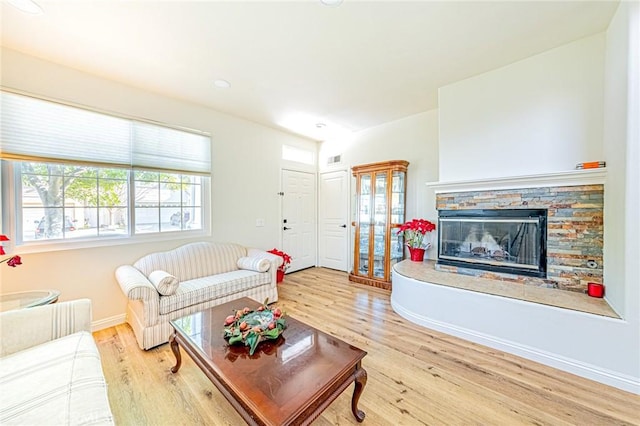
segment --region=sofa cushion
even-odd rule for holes
[[[92,336],[89,332],[83,331],[66,336],[13,354],[0,359],[0,424],[63,424],[84,425],[113,424],[99,353]]]
[[[189,280],[237,270],[237,259],[247,255],[247,251],[244,247],[229,243],[198,242],[185,245],[169,251],[149,254],[136,261],[133,266],[147,276],[154,270],[163,270],[176,277],[181,283]]]
[[[160,314],[164,315],[183,308],[239,292],[271,282],[271,274],[267,272],[261,273],[242,269],[226,273],[181,282],[179,287],[172,296],[160,296]]]
[[[271,264],[269,260],[265,258],[249,257],[242,257],[238,259],[237,264],[238,268],[243,269],[259,272],[267,272]]]
[[[170,295],[174,294],[177,289],[179,285],[178,279],[174,276],[165,271],[157,270],[152,272],[149,276],[149,280],[154,286],[160,294],[165,295]]]

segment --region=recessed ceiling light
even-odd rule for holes
[[[323,5],[332,7],[339,6],[342,2],[344,0],[320,0]]]
[[[222,79],[218,79],[214,81],[214,85],[219,88],[227,88],[231,87],[231,84],[226,80]]]
[[[43,9],[36,3],[32,0],[8,0],[8,3],[25,13],[37,15],[38,14],[43,14]]]

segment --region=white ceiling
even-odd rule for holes
[[[321,140],[339,130],[356,131],[436,108],[438,87],[500,67],[535,54],[605,30],[618,4],[614,1],[580,1],[486,2],[380,1],[370,2],[347,0],[335,8],[322,5],[319,0],[278,2],[150,1],[67,1],[36,0],[45,11],[43,15],[26,15],[3,1],[1,8],[1,44],[6,47],[67,66],[164,95],[201,104],[226,113]],[[217,89],[212,82],[221,77],[233,85],[228,89]],[[328,125],[321,131],[314,125],[320,121]]]

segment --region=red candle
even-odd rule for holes
[[[604,294],[604,285],[599,283],[593,283],[589,282],[588,285],[587,290],[587,294],[592,297],[602,298]]]

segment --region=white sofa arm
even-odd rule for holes
[[[248,248],[247,252],[247,256],[250,257],[264,258],[270,260],[273,270],[277,269],[277,268],[283,264],[283,257],[279,256],[267,252],[263,250],[252,248]]]
[[[157,290],[144,274],[134,267],[130,265],[122,265],[116,269],[115,276],[123,292],[129,299],[134,300],[140,299],[146,301],[155,301],[159,304],[159,295]]]
[[[91,332],[91,324],[92,316],[90,299],[80,299],[71,301],[4,312],[0,316],[0,325],[2,338],[0,342],[0,358],[16,352],[81,331]]]
[[[264,258],[270,261],[271,265],[268,271],[270,274],[271,285],[275,288],[277,284],[277,272],[278,268],[282,265],[284,261],[282,257],[267,252],[263,250],[252,248],[247,248],[247,256],[252,257],[260,258]],[[277,300],[272,300],[269,302],[274,302]]]

